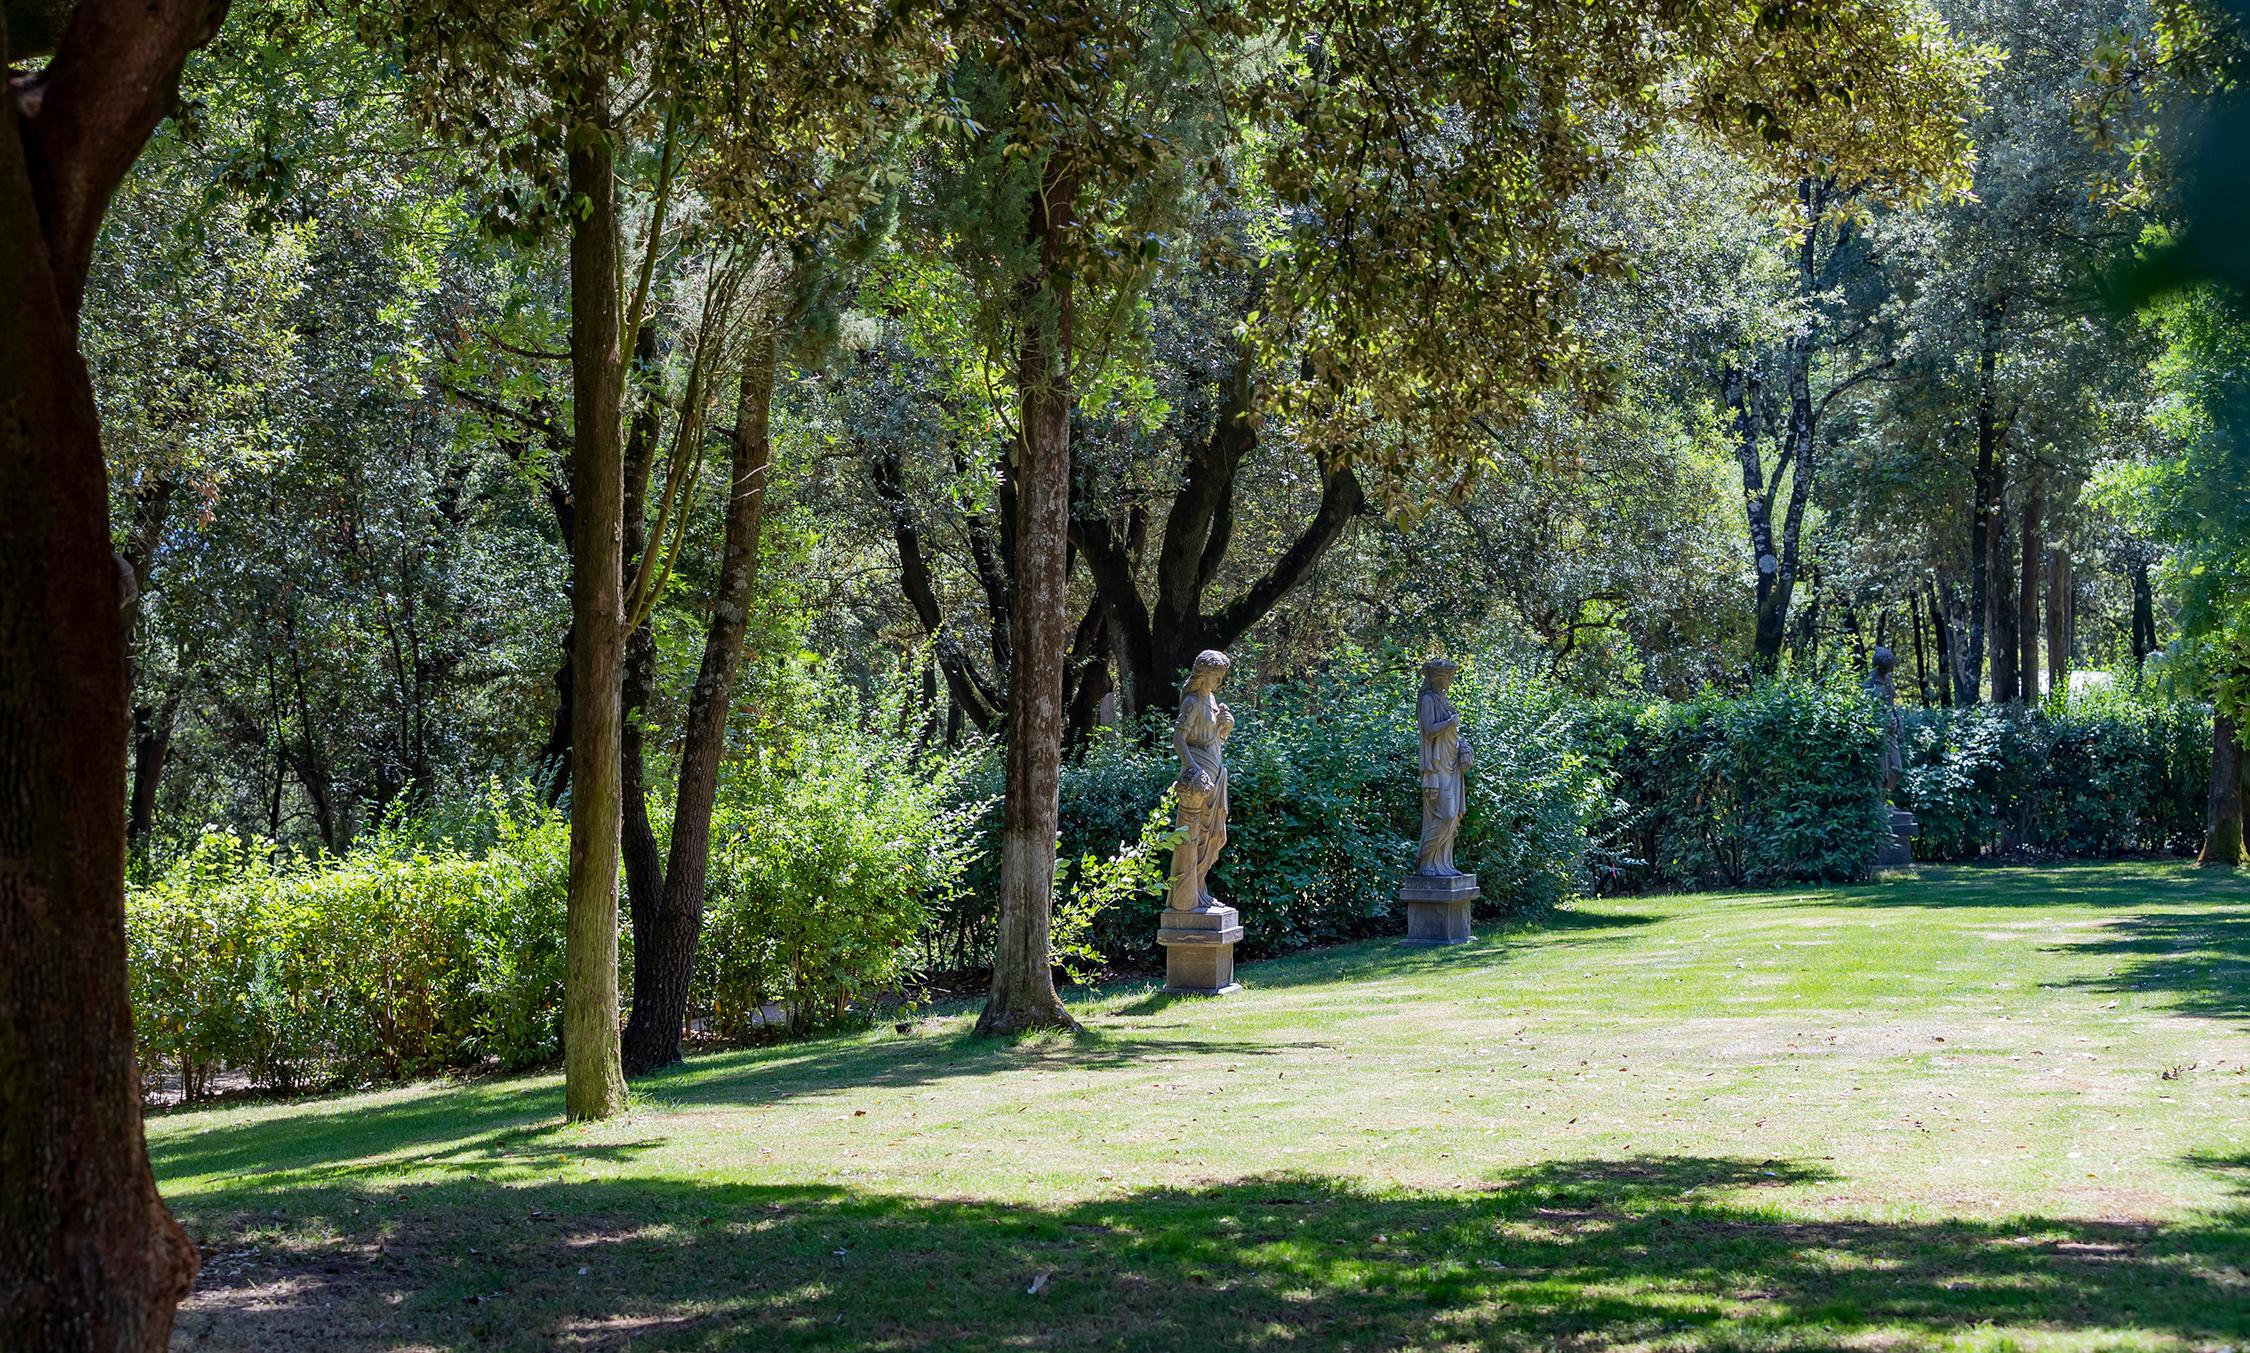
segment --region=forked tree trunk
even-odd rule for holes
[[[618,882],[621,820],[620,719],[623,631],[621,558],[623,479],[620,416],[622,374],[617,230],[612,149],[607,128],[587,117],[572,128],[568,150],[569,189],[588,206],[573,218],[569,250],[572,323],[573,431],[572,654],[571,825],[563,1031],[566,1115],[572,1120],[601,1119],[622,1111],[626,1102],[618,1030]],[[597,78],[588,92],[587,106],[600,108],[607,89]]]
[[[1021,432],[1015,464],[1012,649],[1006,741],[998,932],[990,997],[975,1026],[979,1035],[1004,1035],[1037,1028],[1077,1028],[1054,987],[1050,949],[1062,726],[1063,681],[1068,637],[1067,596],[1072,329],[1070,276],[1058,258],[1075,208],[1076,180],[1050,172],[1030,207],[1030,241],[1038,258],[1039,288],[1025,298],[1018,372]]]
[[[2244,753],[2235,721],[2223,712],[2214,716],[2214,754],[2208,801],[2207,833],[2196,863],[2206,867],[2233,868],[2242,864],[2244,856]]]
[[[778,334],[769,327],[753,337],[738,403],[720,575],[685,724],[669,856],[655,906],[645,918],[637,895],[635,903],[634,1003],[623,1036],[623,1063],[634,1075],[678,1061],[704,907],[716,783],[725,750],[727,724],[756,588],[764,502],[771,461],[770,412],[778,344]]]
[[[111,547],[107,476],[93,391],[77,350],[78,313],[96,232],[111,193],[173,101],[183,59],[215,31],[220,13],[202,0],[85,0],[49,64],[0,91],[0,499],[8,508],[0,520],[0,1348],[62,1352],[163,1349],[197,1266],[195,1250],[161,1202],[147,1161],[127,980],[123,906],[126,806],[123,752],[128,725],[123,563]],[[0,10],[0,69],[11,64],[6,10]]]

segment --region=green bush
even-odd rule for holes
[[[1603,702],[1588,709],[1582,735],[1612,767],[1618,802],[1606,824],[1605,887],[1625,890],[1760,885],[1791,881],[1844,881],[1865,877],[1889,826],[1879,788],[1882,742],[1875,710],[1862,691],[1848,684],[1777,679],[1738,697],[1707,696],[1693,701]]]
[[[2062,855],[2103,857],[2145,851],[2191,849],[2200,836],[2211,747],[2211,712],[2198,704],[2146,700],[2115,689],[2084,694],[2038,709],[1990,706],[1909,711],[1900,803],[1915,813],[1921,830],[1915,848],[1919,859],[1960,860],[1986,853],[2026,849]]]
[[[201,1096],[221,1069],[242,1071],[256,1084],[276,1089],[368,1082],[487,1064],[518,1068],[553,1056],[558,1051],[568,825],[555,815],[505,805],[494,816],[491,845],[475,849],[395,828],[344,860],[277,855],[268,844],[212,833],[161,875],[127,892],[126,919],[137,1042],[143,1067],[177,1070],[188,1098]]]
[[[768,1003],[785,1006],[793,1032],[826,1024],[914,976],[916,946],[931,910],[953,902],[975,848],[974,823],[986,806],[964,794],[975,755],[918,750],[913,740],[888,731],[900,727],[895,708],[862,709],[841,695],[806,719],[800,732],[774,732],[727,767],[714,817],[704,930],[691,997],[723,1037],[748,1036]]]

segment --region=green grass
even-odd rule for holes
[[[149,1123],[163,1191],[210,1257],[176,1336],[183,1349],[1253,1347],[2216,1349],[2250,1342],[2250,886],[2178,866],[2121,866],[1940,871],[1856,889],[1605,901],[1441,952],[1374,943],[1245,967],[1246,993],[1214,1003],[1111,988],[1076,1007],[1095,1032],[1076,1041],[978,1044],[959,1013],[890,1031],[704,1057],[642,1084],[633,1114],[611,1125],[563,1127],[554,1076],[168,1114]]]

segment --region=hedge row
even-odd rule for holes
[[[215,836],[127,897],[133,988],[143,1066],[176,1073],[193,1097],[224,1067],[274,1088],[398,1078],[463,1067],[537,1064],[558,1051],[567,827],[558,816],[517,804],[486,811],[475,830],[391,832],[344,860],[276,858],[267,846]],[[1481,878],[1487,912],[1532,912],[1593,892],[1861,879],[1886,828],[1878,714],[1854,685],[1787,682],[1689,701],[1572,701],[1531,678],[1470,663],[1452,691],[1478,755],[1458,858]],[[989,958],[996,884],[997,764],[991,748],[918,749],[899,709],[845,704],[801,714],[729,768],[718,810],[695,1009],[721,1034],[747,1035],[778,1005],[801,1031],[939,967],[973,967]],[[1242,911],[1247,957],[1399,930],[1395,887],[1412,862],[1419,821],[1411,672],[1356,664],[1304,685],[1234,696],[1230,841],[1213,872],[1214,890]],[[2018,849],[2088,857],[2193,846],[2199,832],[2212,733],[2208,709],[2108,695],[2053,709],[1908,710],[1902,800],[1921,819],[1920,858],[1947,861]],[[1063,772],[1057,942],[1074,969],[1155,964],[1153,930],[1170,850],[1166,792],[1176,772],[1164,728],[1101,738]]]

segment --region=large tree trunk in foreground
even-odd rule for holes
[[[2214,753],[2208,803],[2207,834],[2196,863],[2206,867],[2234,868],[2244,861],[2244,752],[2235,720],[2220,712],[2214,719]]]
[[[571,1120],[600,1119],[619,1113],[626,1103],[618,1030],[618,882],[621,825],[620,724],[623,630],[622,564],[623,480],[620,416],[622,375],[613,153],[606,128],[588,118],[572,128],[568,153],[570,190],[590,205],[573,222],[570,244],[574,426],[573,437],[572,646],[571,837],[566,932],[564,1055],[566,1114]],[[587,104],[600,107],[603,91],[597,81]]]
[[[49,65],[0,92],[0,453],[0,725],[0,1348],[59,1352],[162,1349],[197,1267],[195,1251],[160,1200],[147,1162],[127,983],[123,910],[126,804],[122,748],[127,731],[124,565],[111,547],[107,477],[93,392],[77,349],[78,313],[95,236],[110,195],[172,103],[185,54],[210,37],[224,9],[201,0],[88,0],[77,9]],[[5,12],[0,11],[0,69],[11,60]]]
[[[1070,630],[1067,613],[1072,323],[1070,277],[1057,258],[1074,210],[1075,180],[1051,175],[1031,204],[1030,237],[1039,259],[1040,291],[1026,297],[1018,371],[1022,427],[1014,469],[1014,568],[998,929],[991,994],[975,1028],[980,1035],[1009,1034],[1037,1028],[1076,1028],[1054,987],[1050,949],[1066,650]]]
[[[725,750],[727,724],[756,587],[764,502],[771,461],[770,413],[778,335],[769,329],[754,336],[738,403],[720,575],[686,719],[669,856],[657,902],[645,917],[637,895],[635,902],[634,1005],[623,1036],[624,1065],[636,1075],[678,1061],[703,913],[716,785]]]

